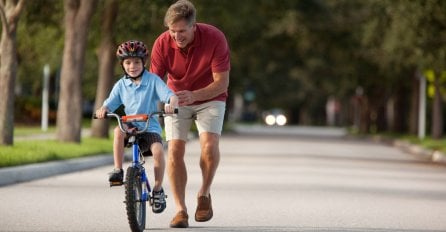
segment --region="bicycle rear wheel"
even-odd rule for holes
[[[142,200],[142,186],[141,175],[140,170],[134,167],[130,167],[127,169],[125,190],[126,204],[126,209],[129,223],[130,227],[133,232],[140,232],[144,231],[145,227],[146,219],[146,201]]]

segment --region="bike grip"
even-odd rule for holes
[[[173,114],[178,114],[178,108],[175,108]],[[163,114],[167,114],[165,110],[162,110],[158,113]]]

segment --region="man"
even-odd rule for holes
[[[185,192],[187,180],[187,174],[184,159],[187,136],[193,120],[198,128],[201,148],[200,165],[202,173],[202,184],[197,196],[197,208],[195,214],[195,221],[202,222],[210,220],[213,214],[210,190],[220,160],[219,145],[219,139],[222,129],[228,89],[230,65],[228,44],[223,33],[213,26],[201,23],[196,23],[196,10],[192,3],[186,0],[180,0],[169,7],[165,16],[164,23],[168,30],[160,35],[156,40],[152,50],[150,71],[163,78],[167,73],[167,84],[178,96],[180,108],[177,117],[165,117],[166,138],[169,142],[168,151],[168,175],[170,180],[177,213],[169,225],[174,228],[188,228],[188,215],[185,200]]]

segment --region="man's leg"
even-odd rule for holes
[[[199,222],[204,222],[209,220],[213,217],[213,213],[210,190],[219,162],[220,158],[219,147],[219,135],[214,133],[204,132],[200,134],[201,155],[200,160],[200,165],[202,172],[202,185],[200,190],[199,190],[197,202],[197,208],[195,214],[195,220]]]
[[[168,140],[168,162],[167,160],[168,173],[174,200],[176,207],[176,213],[170,224],[170,227],[177,228],[188,228],[188,218],[187,209],[185,201],[185,195],[187,180],[187,174],[186,165],[184,160],[187,137],[192,121],[192,117],[193,111],[187,107],[180,107],[179,110],[178,115],[165,117],[165,122],[166,140]]]
[[[214,133],[204,132],[200,134],[201,155],[200,160],[200,165],[202,172],[202,184],[201,188],[198,193],[198,196],[209,196],[212,183],[217,169],[219,164],[220,159],[219,144],[219,135]]]
[[[185,202],[185,192],[187,180],[187,175],[186,166],[184,161],[185,147],[185,140],[174,139],[169,141],[168,152],[168,172],[172,191],[176,207],[176,213],[170,224],[170,227],[177,228],[186,228],[190,225],[188,223],[188,219],[187,208]]]
[[[187,212],[187,208],[185,202],[185,192],[187,180],[187,175],[186,166],[184,161],[185,147],[186,142],[182,140],[174,139],[169,141],[168,148],[168,173],[171,185],[171,187],[175,203],[177,208],[177,212],[183,211]]]

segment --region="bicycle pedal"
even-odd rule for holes
[[[123,182],[110,182],[110,187],[119,186],[121,186],[125,183]]]

